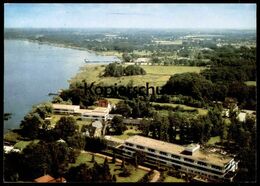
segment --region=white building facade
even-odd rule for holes
[[[135,151],[140,151],[144,153],[147,161],[153,164],[159,164],[164,165],[170,167],[174,167],[182,171],[204,176],[208,178],[217,179],[221,178],[222,180],[230,172],[235,172],[237,168],[238,163],[234,161],[234,158],[213,153],[206,153],[201,151],[199,145],[194,145],[187,147],[185,147],[145,137],[139,136],[133,136],[126,140],[123,145],[123,155],[130,157],[134,157]]]

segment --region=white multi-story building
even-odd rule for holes
[[[140,151],[144,153],[147,161],[154,164],[159,164],[163,165],[177,168],[180,170],[198,175],[198,174],[212,179],[227,178],[227,176],[230,181],[230,173],[231,171],[233,175],[237,168],[237,162],[235,162],[233,157],[223,155],[218,153],[208,152],[201,150],[199,145],[195,144],[192,144],[188,146],[182,146],[153,139],[146,137],[136,135],[129,138],[124,142],[123,147],[123,155],[130,157],[134,157],[135,151]]]
[[[96,108],[92,110],[88,109],[81,109],[77,112],[81,114],[82,119],[86,119],[101,120],[107,121],[109,116],[109,108],[100,107],[96,107]]]
[[[107,107],[96,107],[93,109],[80,109],[80,106],[78,105],[73,105],[57,104],[53,104],[53,108],[55,113],[64,114],[76,114],[81,115],[82,119],[86,119],[101,120],[107,121],[108,117],[109,117],[110,105]]]
[[[69,114],[73,114],[77,113],[80,109],[80,106],[78,105],[73,105],[57,104],[52,104],[54,112],[57,113]]]

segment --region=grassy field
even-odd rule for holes
[[[30,141],[20,141],[14,145],[14,148],[16,148],[20,150],[22,150],[27,146],[32,143],[35,144],[39,142],[39,140],[34,140]]]
[[[156,40],[158,41],[153,41],[156,42],[157,44],[164,45],[182,45],[182,40],[167,41],[165,40]]]
[[[213,144],[217,143],[221,141],[220,136],[214,136],[216,137],[211,137],[207,143],[207,145],[215,145]]]
[[[122,99],[110,98],[106,98],[110,103],[115,105],[119,102],[123,100]]]
[[[4,140],[11,142],[18,142],[21,137],[21,135],[17,133],[12,131],[8,131],[8,132],[4,134]]]
[[[183,179],[174,177],[167,175],[163,181],[164,182],[185,182],[185,180]]]
[[[115,56],[119,58],[122,58],[122,54],[124,54],[122,52],[114,51],[101,51],[103,52],[96,51],[98,52],[94,52],[101,55],[110,56]]]
[[[84,67],[82,67],[80,71],[75,77],[70,80],[70,82],[74,83],[75,82],[81,82],[84,80],[88,83],[96,82],[94,83],[96,84],[100,83],[100,85],[113,85],[117,82],[117,85],[126,85],[131,81],[133,81],[133,86],[145,86],[147,81],[148,84],[149,82],[149,86],[161,86],[165,84],[168,80],[170,76],[178,73],[191,72],[196,72],[198,73],[205,68],[201,67],[181,66],[145,66],[147,65],[140,66],[148,73],[145,75],[128,76],[120,77],[102,77],[105,67],[104,65],[99,65],[89,64]]]
[[[246,81],[245,84],[249,86],[256,86],[256,81]]]
[[[125,131],[124,132],[122,135],[116,135],[112,136],[122,140],[125,140],[134,135],[142,134],[141,133],[141,131],[134,129],[129,129]]]
[[[128,177],[121,177],[118,175],[121,171],[121,164],[116,162],[115,164],[110,161],[112,160],[108,160],[111,174],[116,176],[117,183],[118,182],[136,182],[142,178],[147,172],[141,169],[137,169],[133,166],[132,165],[126,164],[126,167],[131,170],[131,175]],[[77,157],[76,163],[69,165],[72,166],[77,166],[82,163],[84,163],[91,167],[93,166],[93,162],[91,162],[92,156],[90,153],[86,152],[87,153],[81,153],[78,158]],[[95,161],[99,164],[103,164],[104,160],[105,159],[97,156],[95,156]]]
[[[159,103],[151,102],[152,105],[158,105],[165,106],[169,106],[173,108],[176,108],[178,106],[184,109],[185,110],[189,111],[190,110],[196,109],[198,110],[198,114],[203,115],[207,115],[208,111],[208,110],[200,108],[193,107],[181,104],[164,103]],[[168,111],[166,111],[163,110],[162,109],[162,114],[166,114],[166,112],[167,112],[167,116],[168,115]]]

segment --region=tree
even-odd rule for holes
[[[92,157],[91,162],[95,162],[95,155],[96,154],[92,153]]]
[[[87,183],[92,181],[92,174],[91,176],[92,172],[91,169],[85,164],[81,163],[83,164],[81,164],[76,167],[71,167],[67,173],[66,176],[66,180],[69,182],[85,182]]]
[[[3,170],[4,176],[4,181],[7,181],[14,182],[18,181],[22,171],[22,163],[21,163],[23,158],[21,154],[17,152],[12,152],[12,151],[8,153],[4,153],[3,164],[4,162],[4,172]]]
[[[112,163],[115,163],[116,161],[115,152],[113,151]]]
[[[121,116],[129,117],[132,113],[132,108],[126,103],[122,101],[120,101],[116,106],[116,113],[123,115]]]
[[[104,76],[120,77],[124,75],[124,69],[122,65],[118,65],[115,63],[111,63],[106,66]]]
[[[144,117],[141,121],[140,125],[138,125],[138,129],[141,131],[144,136],[148,136],[150,130],[149,130],[151,123],[151,121],[147,119],[144,119]]]
[[[48,116],[53,113],[53,108],[51,103],[47,102],[45,103],[43,103],[33,107],[32,113],[33,112],[38,113],[41,118],[44,119]]]
[[[130,62],[132,60],[132,56],[125,52],[122,54],[123,61],[126,62]]]
[[[125,159],[124,156],[121,164],[121,168],[122,170],[125,166]]]
[[[72,136],[70,136],[67,138],[67,142],[70,147],[78,149],[84,149],[85,147],[86,142],[85,138],[82,134],[78,133],[76,133]]]
[[[59,96],[54,96],[52,102],[53,103],[62,103],[63,101],[63,99]]]
[[[55,127],[55,129],[60,137],[61,138],[67,140],[67,138],[74,135],[76,131],[77,127],[76,124],[76,120],[72,117],[68,116],[70,117],[61,117],[59,121],[57,123]]]
[[[49,150],[48,144],[44,142],[40,142],[37,144],[31,144],[27,146],[27,147],[23,149],[21,165],[22,169],[21,168],[20,176],[21,180],[29,181],[41,176],[45,173],[52,173],[53,170],[52,167],[53,164],[52,155]]]
[[[124,166],[122,169],[122,171],[119,175],[119,176],[126,177],[130,176],[131,174],[129,169],[128,169]]]
[[[21,122],[20,127],[21,125],[23,135],[24,135],[32,139],[36,139],[38,137],[40,129],[41,128],[43,124],[43,120],[42,119],[39,115],[38,113],[28,113]]]
[[[114,182],[114,184],[117,180],[115,175],[113,175],[112,178],[112,182]]]
[[[92,137],[86,137],[86,141],[85,150],[94,151],[94,152],[98,152],[107,148],[107,141],[102,138]]]
[[[137,166],[142,163],[146,161],[146,156],[144,152],[140,151],[136,151],[134,156],[136,159]]]
[[[114,116],[111,122],[111,126],[115,129],[115,133],[116,135],[120,135],[127,129],[125,125],[123,123],[123,117],[119,116],[115,116],[115,118]]]
[[[176,74],[170,77],[170,78],[167,82],[162,88],[162,93],[172,95],[176,94],[180,94],[188,96],[191,96],[196,99],[200,100],[211,99],[213,90],[213,86],[212,82],[206,79],[201,75],[196,73],[192,73],[188,72],[189,73]]]
[[[146,71],[144,69],[137,65],[128,65],[124,70],[124,72],[126,76],[137,75],[145,75],[146,73]]]
[[[103,168],[105,180],[111,180],[112,178],[110,171],[107,157],[106,157],[103,164]]]

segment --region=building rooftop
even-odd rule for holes
[[[47,175],[43,175],[45,176],[42,176],[34,180],[35,182],[42,183],[47,183],[55,179],[56,178],[51,177],[53,176]]]
[[[97,107],[93,110],[96,112],[109,112],[109,109],[106,107]]]
[[[186,155],[181,153],[187,148],[184,146],[178,145],[150,138],[137,135],[131,137],[124,141],[126,142],[142,146],[164,152],[172,154],[176,154],[176,155],[192,159],[219,166],[223,166],[233,159],[232,157],[222,155],[222,154],[210,152],[207,152],[200,149],[193,153],[193,155]]]
[[[58,104],[52,104],[53,108],[56,109],[74,109],[72,110],[80,109],[80,106],[78,105],[72,105]]]
[[[137,58],[135,62],[148,62],[150,59],[151,58]]]
[[[83,114],[81,115],[99,116],[104,116],[109,113],[107,112],[98,112],[94,110],[85,109],[81,109],[76,112]]]
[[[42,176],[34,180],[35,182],[40,183],[53,183],[58,182],[62,183],[66,182],[65,178],[61,177],[56,179],[51,176],[47,174],[47,175]]]

